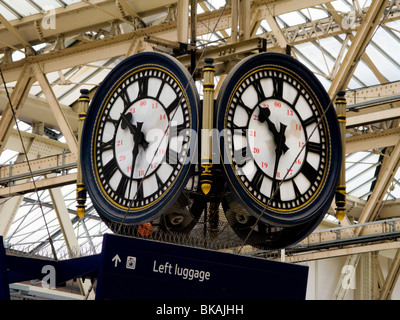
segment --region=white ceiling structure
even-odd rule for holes
[[[52,255],[51,245],[55,248],[58,259],[67,258],[78,254],[99,252],[103,234],[109,231],[87,200],[87,214],[81,220],[76,214],[76,164],[78,115],[77,104],[81,89],[89,89],[92,94],[110,70],[126,57],[142,51],[169,50],[168,43],[190,43],[189,0],[159,0],[155,1],[135,0],[0,0],[0,65],[5,81],[0,81],[0,230],[8,248],[36,254]],[[349,226],[400,217],[400,127],[400,2],[392,0],[302,0],[199,0],[197,4],[196,41],[198,48],[216,48],[221,57],[224,46],[232,46],[241,52],[254,45],[254,39],[266,39],[267,51],[284,52],[289,45],[292,55],[316,74],[332,98],[341,90],[346,91],[347,107],[346,164],[347,214],[339,226]],[[339,225],[332,209],[319,229],[331,228]],[[221,81],[231,66],[224,64],[217,79]],[[18,120],[16,124],[8,102],[9,93]]]

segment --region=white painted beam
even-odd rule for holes
[[[354,254],[394,249],[400,249],[400,241],[390,241],[392,242],[387,242],[375,244],[367,245],[338,249],[330,248],[332,249],[317,252],[297,254],[296,255],[286,256],[285,261],[289,263],[296,263],[305,261],[309,261],[322,259],[326,259],[335,257],[346,256]]]
[[[42,122],[45,127],[53,129],[60,131],[59,125],[53,115],[49,106],[47,102],[44,98],[39,98],[35,96],[27,94],[28,95],[25,101],[24,108],[20,111],[18,119],[26,122],[31,124],[35,122]],[[59,104],[68,121],[73,131],[76,132],[77,128],[78,119],[78,115],[76,111],[72,108],[66,105]],[[8,100],[4,89],[0,89],[0,114],[3,113],[7,105]],[[9,88],[11,94],[14,90],[11,88]]]
[[[11,94],[10,92],[10,97],[11,105],[7,99],[7,104],[6,108],[2,114],[0,121],[0,155],[4,149],[6,143],[11,130],[15,124],[14,116],[17,120],[28,95],[30,89],[33,83],[32,73],[31,68],[29,64],[24,64],[18,76],[18,80],[16,84],[15,88]]]
[[[400,250],[398,249],[390,267],[389,271],[384,283],[379,296],[379,300],[390,300],[391,295],[395,287],[400,274]]]
[[[374,149],[378,149],[391,146],[397,145],[400,141],[400,128],[395,128],[391,129],[385,130],[380,131],[357,135],[352,136],[346,138],[346,153],[349,154],[361,151],[366,151]]]
[[[0,49],[8,47],[24,47],[26,43],[33,45],[46,41],[50,42],[56,40],[59,35],[66,37],[74,36],[86,31],[98,29],[101,27],[109,26],[111,21],[116,20],[122,20],[119,9],[116,4],[115,0],[91,0],[89,1],[82,1],[60,8],[55,8],[55,27],[42,27],[42,21],[47,15],[52,13],[31,15],[18,20],[14,20],[9,22],[13,29],[24,39],[24,43],[3,25],[0,25]],[[129,9],[130,13],[135,12],[140,17],[144,17],[148,15],[166,11],[166,6],[176,3],[176,0],[159,0],[155,1],[141,0],[126,0],[122,2],[127,6],[123,9]]]
[[[63,234],[67,249],[68,249],[70,259],[82,256],[79,243],[72,224],[71,219],[68,212],[68,208],[66,206],[63,195],[61,192],[60,188],[50,188],[49,192],[59,223],[61,230]],[[82,295],[86,295],[90,289],[90,285],[88,281],[83,282],[82,279],[78,279],[78,283],[82,293]]]
[[[400,141],[393,149],[389,157],[385,162],[381,168],[377,181],[371,194],[358,221],[361,224],[375,219],[375,215],[382,204],[383,198],[399,166],[400,158]]]
[[[354,113],[353,112],[351,116],[347,116],[346,121],[346,127],[349,128],[357,126],[364,125],[381,122],[383,121],[387,121],[395,119],[400,118],[400,107],[395,107],[397,108],[392,108],[385,110],[360,114]]]
[[[62,175],[42,180],[35,181],[35,183],[31,182],[22,183],[17,185],[10,186],[4,187],[0,189],[0,198],[20,195],[35,191],[35,190],[42,190],[47,189],[53,187],[57,187],[75,183],[77,178],[77,173],[70,173],[68,174]]]
[[[33,64],[32,66],[33,72],[40,85],[42,89],[55,118],[66,140],[68,145],[71,152],[77,154],[78,150],[77,140],[66,117],[65,116],[51,87],[46,77],[42,72],[38,64]]]

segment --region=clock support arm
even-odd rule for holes
[[[76,189],[77,211],[77,215],[82,219],[86,211],[85,207],[86,199],[86,190],[85,186],[83,182],[82,173],[80,151],[81,140],[84,121],[86,117],[87,112],[90,100],[88,93],[90,92],[86,89],[81,89],[81,95],[78,100],[79,104],[78,127],[78,147],[77,176]]]
[[[342,152],[341,168],[338,185],[337,184],[335,192],[336,212],[336,217],[341,221],[345,217],[346,211],[345,207],[346,203],[346,188],[345,181],[346,183],[345,172],[345,156],[346,154],[344,149]],[[339,124],[341,134],[342,146],[345,147],[346,127],[346,105],[347,103],[344,95],[345,93],[340,91],[336,100],[336,104],[337,116]]]
[[[206,196],[210,192],[212,184],[212,174],[211,170],[213,166],[212,161],[212,134],[213,124],[214,102],[214,77],[215,69],[213,65],[213,59],[207,58],[205,60],[206,64],[203,70],[203,76],[204,80],[203,87],[203,106],[202,111],[203,113],[202,118],[201,141],[201,168],[200,185],[203,192]]]

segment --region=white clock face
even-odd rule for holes
[[[260,169],[270,178],[274,177],[274,166],[276,158],[276,148],[273,134],[265,123],[260,121],[260,116],[263,121],[262,114],[263,110],[259,108],[268,108],[269,115],[269,120],[275,127],[279,129],[281,124],[286,125],[285,138],[285,144],[288,148],[286,152],[281,155],[277,170],[275,174],[275,178],[279,181],[297,174],[304,159],[305,152],[301,152],[306,140],[306,136],[299,118],[292,108],[285,103],[274,99],[268,99],[260,104],[259,107],[254,110],[248,126],[249,134],[248,140],[253,159]],[[293,159],[298,156],[297,160],[293,164]]]
[[[168,129],[168,125],[169,121],[164,109],[157,100],[146,98],[133,103],[125,112],[126,117],[135,127],[139,123],[143,123],[141,130],[148,145],[140,147],[138,152],[136,165],[133,174],[133,179],[139,179],[146,176],[150,176],[161,164],[168,148],[168,138],[165,134]],[[122,121],[116,132],[115,137],[116,141],[114,145],[115,149],[114,154],[116,157],[120,171],[128,177],[131,177],[132,163],[132,151],[134,147],[134,142],[130,128],[124,125]]]
[[[142,207],[157,201],[176,179],[185,161],[189,150],[190,130],[190,112],[183,94],[183,90],[172,76],[166,72],[156,69],[144,69],[133,73],[118,84],[110,97],[98,122],[98,130],[96,146],[96,162],[102,188],[115,203],[124,206],[128,206],[133,198],[133,207]]]
[[[231,100],[226,112],[226,128],[228,128],[228,148],[232,165],[241,184],[253,198],[272,209],[289,212],[301,207],[306,204],[323,182],[325,172],[327,152],[325,126],[319,121],[320,114],[314,101],[300,82],[283,71],[273,69],[263,68],[252,73],[240,82],[231,96]]]

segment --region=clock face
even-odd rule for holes
[[[225,81],[222,92],[222,97],[219,97],[217,120],[219,128],[225,130],[222,152],[224,156],[224,168],[234,189],[247,207],[257,215],[261,214],[265,221],[286,225],[294,224],[311,219],[316,212],[321,209],[321,200],[333,196],[333,182],[336,181],[337,167],[333,160],[335,151],[340,154],[340,145],[332,140],[339,139],[338,128],[334,114],[325,111],[329,104],[329,99],[323,89],[303,66],[290,57],[274,54],[261,54],[246,60],[234,69]]]
[[[129,223],[139,223],[159,216],[179,194],[189,177],[191,150],[195,141],[191,131],[197,129],[197,117],[198,97],[187,71],[175,61],[164,55],[153,53],[136,55],[117,66],[105,80],[92,101],[84,128],[82,150],[83,167],[89,186],[88,190],[98,209],[108,220]]]

